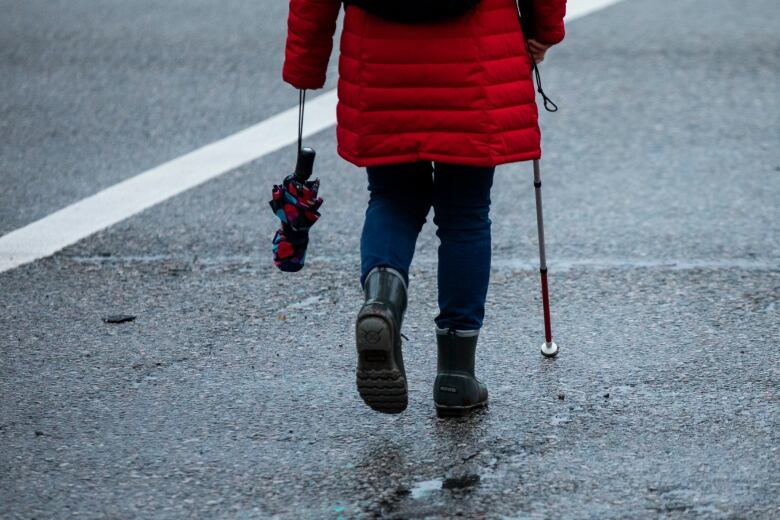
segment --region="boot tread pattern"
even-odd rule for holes
[[[398,413],[406,409],[408,402],[408,395],[406,379],[396,363],[393,355],[395,338],[390,323],[381,316],[367,315],[358,320],[356,327],[356,334],[358,357],[356,380],[359,393],[364,402],[373,409],[385,413]]]

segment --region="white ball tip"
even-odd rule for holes
[[[558,353],[558,345],[554,342],[544,342],[541,347],[541,352],[543,356],[548,357],[555,357]]]

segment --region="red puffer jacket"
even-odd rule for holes
[[[538,115],[530,65],[514,0],[482,0],[476,8],[459,18],[425,25],[408,25],[383,20],[354,5],[346,6],[340,45],[337,118],[338,155],[358,166],[370,166],[422,160],[477,166],[489,166],[539,158],[541,154]],[[290,0],[283,80],[300,89],[317,89],[323,87],[341,0]],[[532,0],[535,38],[548,44],[559,43],[564,37],[563,19],[567,0]]]

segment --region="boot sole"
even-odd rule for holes
[[[356,325],[356,338],[358,358],[357,375],[356,380],[359,393],[364,402],[374,410],[384,413],[392,414],[399,413],[406,409],[408,402],[408,394],[406,378],[396,363],[394,355],[394,345],[397,340],[391,325],[386,319],[372,314],[359,319]]]
[[[485,402],[467,406],[445,406],[435,405],[436,411],[438,417],[462,417],[470,414],[477,409],[486,408],[489,402],[485,401]]]

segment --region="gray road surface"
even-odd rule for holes
[[[554,362],[540,358],[541,329],[533,198],[528,164],[500,165],[493,197],[494,263],[477,371],[492,392],[490,408],[466,420],[439,420],[433,410],[436,239],[430,221],[422,233],[412,273],[405,350],[411,392],[409,410],[398,416],[379,415],[362,405],[354,386],[354,317],[360,305],[358,242],[367,195],[364,172],[336,156],[334,128],[312,137],[326,201],[313,237],[308,267],[297,275],[282,275],[271,265],[269,242],[277,223],[266,205],[270,188],[293,164],[293,145],[76,244],[53,257],[0,275],[0,518],[448,518],[780,518],[780,305],[780,126],[778,7],[773,0],[688,0],[677,2],[630,0],[570,24],[566,44],[552,51],[543,68],[545,87],[563,109],[544,119],[544,179],[554,328],[562,353]],[[298,92],[280,81],[287,4],[249,1],[0,2],[0,234],[14,229],[107,186],[296,104]],[[135,314],[136,322],[109,326],[100,317],[118,313]],[[335,55],[326,87],[336,86]]]

